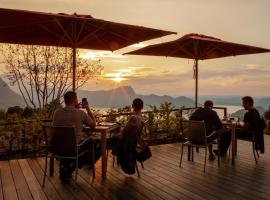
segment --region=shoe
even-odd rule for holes
[[[218,154],[218,149],[214,150],[213,151],[217,156]]]
[[[76,164],[74,163],[73,163],[69,166],[67,176],[69,179],[72,178],[72,174],[76,168]]]
[[[210,161],[214,161],[215,159],[215,158],[214,154],[213,154],[209,155],[208,161],[209,160]]]
[[[68,173],[68,169],[64,166],[60,166],[59,175],[62,182],[65,183],[69,182]]]
[[[223,157],[227,155],[227,152],[223,153],[225,152],[220,152],[220,156],[222,156]],[[218,150],[213,150],[213,151],[217,156],[218,154]]]

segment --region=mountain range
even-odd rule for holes
[[[10,88],[0,77],[0,96],[1,94],[0,101],[0,109],[5,109],[5,111],[8,107],[15,106],[25,107],[25,104],[23,99],[22,96],[10,89]]]
[[[131,105],[132,100],[136,98],[141,98],[144,102],[145,105],[159,105],[164,102],[167,101],[167,102],[171,102],[173,106],[179,107],[183,106],[188,107],[190,107],[194,105],[194,101],[190,98],[184,97],[186,96],[174,97],[176,98],[166,95],[162,96],[154,95],[156,94],[146,95],[142,95],[135,93],[134,89],[132,87],[128,86],[122,86],[124,87],[119,87],[112,90],[97,91],[93,91],[79,90],[78,93],[78,97],[81,98],[87,98],[90,105],[91,105],[98,108],[113,108],[122,107],[127,105]]]
[[[90,105],[97,108],[114,108],[123,107],[131,104],[131,103],[134,98],[140,98],[144,101],[145,105],[159,105],[165,101],[170,102],[175,106],[179,107],[184,106],[189,107],[194,105],[194,101],[192,99],[182,96],[176,98],[169,96],[165,95],[163,96],[159,96],[154,94],[148,95],[141,95],[136,93],[132,87],[128,86],[122,86],[124,87],[119,87],[112,90],[89,91],[87,90],[79,90],[77,91],[79,102],[81,98],[87,98]],[[0,78],[0,92],[1,96],[0,101],[0,109],[5,109],[5,110],[9,107],[13,106],[17,106],[26,107],[22,96],[15,92]]]
[[[97,91],[79,90],[77,91],[79,99],[83,98],[87,98],[90,105],[97,108],[114,108],[123,107],[131,104],[132,100],[135,98],[141,98],[144,102],[146,106],[145,107],[147,110],[147,105],[159,105],[166,101],[171,102],[173,106],[178,107],[184,106],[187,107],[194,107],[194,100],[191,98],[185,96],[173,97],[166,95],[161,96],[153,94],[147,95],[137,94],[132,87],[128,86],[124,86],[109,90],[101,90]],[[20,95],[14,91],[0,78],[0,92],[1,96],[0,101],[0,109],[6,109],[12,106],[19,106],[24,107],[25,105],[24,101],[21,95]],[[207,99],[210,99],[214,101],[215,105],[241,105],[241,96],[199,96],[199,102],[202,102]],[[270,104],[270,97],[255,97],[255,105],[263,107],[266,110]]]

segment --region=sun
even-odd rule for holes
[[[113,74],[112,75],[111,80],[113,80],[115,82],[119,83],[125,79],[123,78],[121,73],[115,73]]]

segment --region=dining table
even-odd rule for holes
[[[105,179],[106,179],[107,169],[107,156],[106,152],[107,148],[107,140],[110,135],[111,132],[116,130],[119,129],[120,125],[116,123],[106,122],[101,122],[93,129],[92,129],[88,127],[84,127],[84,131],[89,133],[89,137],[91,137],[91,133],[96,133],[100,134],[101,144],[101,156],[102,174],[102,178]]]
[[[100,122],[95,128],[91,128],[86,126],[83,128],[83,132],[85,132],[88,136],[90,139],[93,135],[94,134],[98,134],[99,137],[101,142],[101,158],[102,174],[102,178],[105,179],[106,179],[107,169],[107,156],[106,152],[107,148],[107,140],[110,135],[111,131],[115,131],[120,128],[120,125],[116,123],[106,122]],[[54,160],[51,156],[50,161],[50,176],[53,176],[54,172]]]
[[[231,130],[231,144],[232,148],[231,155],[232,160],[231,161],[233,166],[235,162],[236,150],[236,139],[237,141],[236,132],[237,123],[236,121],[226,120],[227,121],[222,121],[223,126],[226,127],[230,128]]]

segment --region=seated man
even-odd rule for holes
[[[90,142],[87,140],[83,140],[83,134],[81,133],[83,128],[83,124],[84,124],[92,128],[96,127],[96,122],[95,118],[92,113],[87,102],[84,102],[84,105],[81,106],[86,109],[87,113],[87,114],[83,111],[79,109],[80,107],[79,103],[78,102],[77,96],[75,92],[69,91],[71,92],[68,92],[64,95],[65,107],[56,110],[53,117],[53,125],[56,126],[75,126],[77,137],[77,141],[81,143],[82,148],[80,149],[90,149]],[[70,160],[60,160],[60,179],[65,182],[68,181],[72,174],[75,168],[75,162],[74,162]],[[80,165],[81,166],[87,162],[89,162],[85,159],[89,158],[89,154],[88,157],[86,156],[79,161]]]
[[[236,134],[237,138],[242,139],[253,140],[253,134],[255,137],[255,146],[256,150],[260,150],[262,154],[264,151],[263,131],[263,127],[261,118],[259,112],[253,106],[254,102],[252,97],[248,96],[246,96],[242,98],[242,104],[245,110],[247,110],[247,111],[244,116],[243,125],[238,125],[239,128],[236,130]]]
[[[208,100],[204,102],[204,108],[199,108],[191,115],[190,120],[200,121],[204,121],[205,123],[206,130],[206,134],[209,135],[213,132],[222,129],[222,123],[219,118],[216,112],[212,110],[213,106],[213,102],[209,100]],[[230,144],[231,138],[230,130],[226,129],[224,132],[220,137],[220,154],[221,156],[226,155],[227,150]],[[209,160],[213,160],[216,158],[215,157],[212,151],[212,146],[209,146]],[[215,139],[219,135],[215,134],[213,138],[209,138],[211,139]],[[213,152],[217,153],[217,150]]]
[[[117,160],[119,164],[120,162],[121,167],[125,173],[131,174],[135,173],[136,155],[136,148],[138,141],[140,138],[140,133],[142,129],[144,121],[142,115],[141,111],[143,108],[143,101],[138,98],[133,100],[132,106],[133,110],[133,113],[123,130],[121,131],[121,135],[118,142],[113,151],[113,154],[117,155]]]

